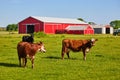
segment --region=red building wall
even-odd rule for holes
[[[70,30],[66,32],[68,33],[66,34],[84,34],[84,30]]]
[[[84,30],[84,34],[94,34],[94,29],[93,29],[89,26]]]
[[[69,24],[65,23],[67,24],[63,23],[44,23],[44,32],[50,34],[48,33],[53,34],[55,34],[57,30],[61,30],[59,31],[64,30],[66,30],[64,29],[70,25],[83,25],[83,26],[87,24]]]

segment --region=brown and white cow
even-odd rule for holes
[[[37,51],[42,52],[46,52],[45,47],[44,49],[44,44],[42,42],[36,43],[23,42],[19,42],[17,46],[17,49],[19,61],[19,65],[21,66],[21,59],[23,59],[23,65],[25,68],[27,61],[27,57],[30,58],[32,65],[32,69],[34,67],[34,63],[35,53],[36,55]]]
[[[64,58],[64,54],[66,53],[69,59],[70,56],[69,55],[70,50],[74,51],[72,52],[77,52],[82,51],[83,53],[83,57],[84,55],[83,59],[86,60],[86,52],[90,52],[88,51],[90,50],[92,46],[94,46],[96,41],[98,40],[96,39],[92,39],[94,38],[87,40],[76,40],[66,39],[62,40],[62,52],[61,55],[63,60]]]

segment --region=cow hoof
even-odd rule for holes
[[[83,58],[84,61],[86,61],[86,58]]]

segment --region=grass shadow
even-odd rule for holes
[[[102,55],[95,55],[95,57],[105,57]]]
[[[53,59],[61,59],[61,57],[51,56],[46,56],[48,57],[44,57],[42,58]]]
[[[10,63],[0,63],[0,66],[11,67],[19,67],[19,65]]]
[[[51,56],[46,56],[48,57],[44,57],[42,58],[53,59],[61,59],[62,61],[62,58],[61,57]],[[65,60],[69,59],[67,60],[80,60],[76,58],[64,58]]]

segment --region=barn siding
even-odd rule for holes
[[[94,34],[94,30],[89,26],[85,29],[84,34]]]
[[[57,23],[45,23],[44,28],[45,28],[44,32],[49,34],[49,33],[51,34],[55,34],[57,30],[64,30],[67,26],[72,25],[81,25],[79,24],[69,24]]]
[[[70,30],[66,32],[69,34],[84,34],[84,30]]]
[[[20,23],[19,32],[20,33],[26,33],[26,26],[21,24]]]

